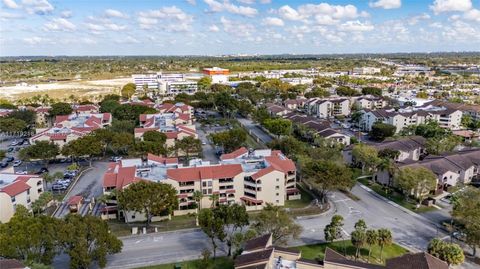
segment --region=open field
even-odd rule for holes
[[[6,86],[0,87],[0,98],[5,98],[13,100],[18,100],[18,99],[31,97],[40,94],[40,95],[47,94],[53,98],[61,99],[66,98],[72,94],[78,97],[82,97],[95,96],[116,93],[118,94],[122,86],[127,83],[131,82],[131,78],[115,78],[117,79],[103,80],[82,80],[63,82],[42,83],[36,84],[28,84],[24,85],[20,84],[13,86]]]

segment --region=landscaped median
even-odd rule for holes
[[[344,254],[344,250],[346,250],[346,256],[351,259],[354,259],[355,252],[355,248],[351,243],[349,239],[344,241],[338,241],[331,243],[324,243],[294,247],[292,249],[300,250],[302,258],[323,260],[324,256],[325,250],[328,247],[336,251],[341,254]],[[176,268],[187,269],[204,269],[202,262],[199,260],[194,260],[192,261],[188,261],[152,266],[140,268],[143,269],[172,269]],[[400,256],[408,252],[407,250],[396,244],[383,247],[383,260]],[[215,261],[211,259],[211,269],[233,269],[234,267],[232,259],[227,257],[218,257]],[[373,246],[371,252],[370,263],[379,264],[384,264],[380,259],[380,246]],[[368,247],[366,247],[361,249],[361,257],[357,260],[368,262]]]

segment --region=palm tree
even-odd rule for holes
[[[380,260],[383,261],[383,249],[384,247],[392,244],[392,234],[390,230],[386,229],[379,229],[378,232],[378,244],[380,247]]]
[[[212,200],[212,204],[211,206],[212,208],[215,207],[219,199],[219,194],[214,193],[214,195],[213,193],[210,197],[211,202]]]
[[[378,232],[375,230],[367,230],[366,233],[366,242],[369,247],[368,250],[368,258],[367,262],[370,262],[371,252],[371,250],[372,246],[377,244],[378,242]]]
[[[199,225],[198,220],[198,215],[201,208],[201,201],[203,198],[203,194],[202,192],[197,190],[198,191],[194,191],[193,195],[193,199],[194,199],[197,205],[196,223],[197,227]]]

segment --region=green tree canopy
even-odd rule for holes
[[[145,213],[147,220],[147,227],[151,222],[152,216],[159,215],[170,215],[178,206],[177,191],[172,186],[168,184],[146,181],[138,181],[140,182],[133,183],[126,188],[118,192],[117,198],[119,204],[124,210],[133,211],[141,213]]]
[[[256,230],[257,234],[262,235],[272,233],[272,238],[273,244],[284,244],[291,238],[296,239],[300,235],[302,231],[302,227],[294,222],[294,220],[291,215],[282,208],[281,207],[266,203],[268,204],[256,215],[255,219],[255,223],[253,225],[254,230]]]
[[[34,144],[20,150],[19,155],[20,159],[25,160],[43,160],[45,166],[48,166],[48,162],[56,157],[59,153],[59,149],[58,145],[54,144],[53,142],[45,141],[36,141]]]
[[[394,135],[396,131],[396,127],[394,125],[383,123],[378,122],[373,124],[370,132],[369,133],[370,138],[377,141],[383,141],[385,138],[390,137]]]
[[[267,130],[268,130],[272,133],[278,136],[288,135],[291,134],[292,130],[292,123],[290,120],[278,118],[279,119],[268,119],[263,122],[263,124]]]
[[[432,190],[436,188],[437,177],[432,171],[422,166],[416,167],[405,167],[400,169],[395,175],[394,179],[397,186],[401,187],[404,191],[406,195],[413,194],[419,201],[421,203],[425,197]]]
[[[460,192],[454,195],[452,215],[455,220],[462,224],[462,229],[466,236],[466,241],[468,245],[472,248],[473,256],[477,255],[476,254],[476,248],[480,247],[480,198],[480,189],[472,187],[468,187]]]
[[[125,99],[130,99],[135,93],[136,89],[136,85],[133,83],[128,83],[122,87],[121,93],[122,97],[127,98]]]
[[[27,128],[27,125],[25,121],[19,119],[7,117],[0,117],[0,132],[15,133],[17,133],[23,131]]]
[[[223,148],[225,153],[229,153],[241,147],[245,142],[247,138],[247,134],[246,133],[243,129],[239,128],[234,128],[234,129],[222,132],[210,134],[210,137],[215,145],[220,146]]]
[[[463,263],[465,258],[463,252],[462,248],[458,245],[453,243],[449,243],[437,238],[433,238],[429,243],[428,248],[428,253],[444,261],[449,265],[458,265]]]
[[[62,155],[67,156],[71,156],[75,158],[85,157],[89,159],[89,164],[91,167],[92,163],[93,157],[101,155],[103,151],[103,146],[101,141],[95,136],[90,134],[71,141],[62,147]]]
[[[50,117],[54,117],[60,115],[70,115],[73,111],[73,110],[70,104],[61,102],[59,102],[51,105],[51,107],[49,111],[49,115]]]

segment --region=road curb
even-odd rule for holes
[[[153,235],[170,234],[180,233],[196,231],[201,231],[201,228],[190,228],[186,229],[182,229],[169,231],[162,231],[154,233],[140,234],[135,235],[121,236],[117,238],[121,239],[129,239],[145,237]]]

